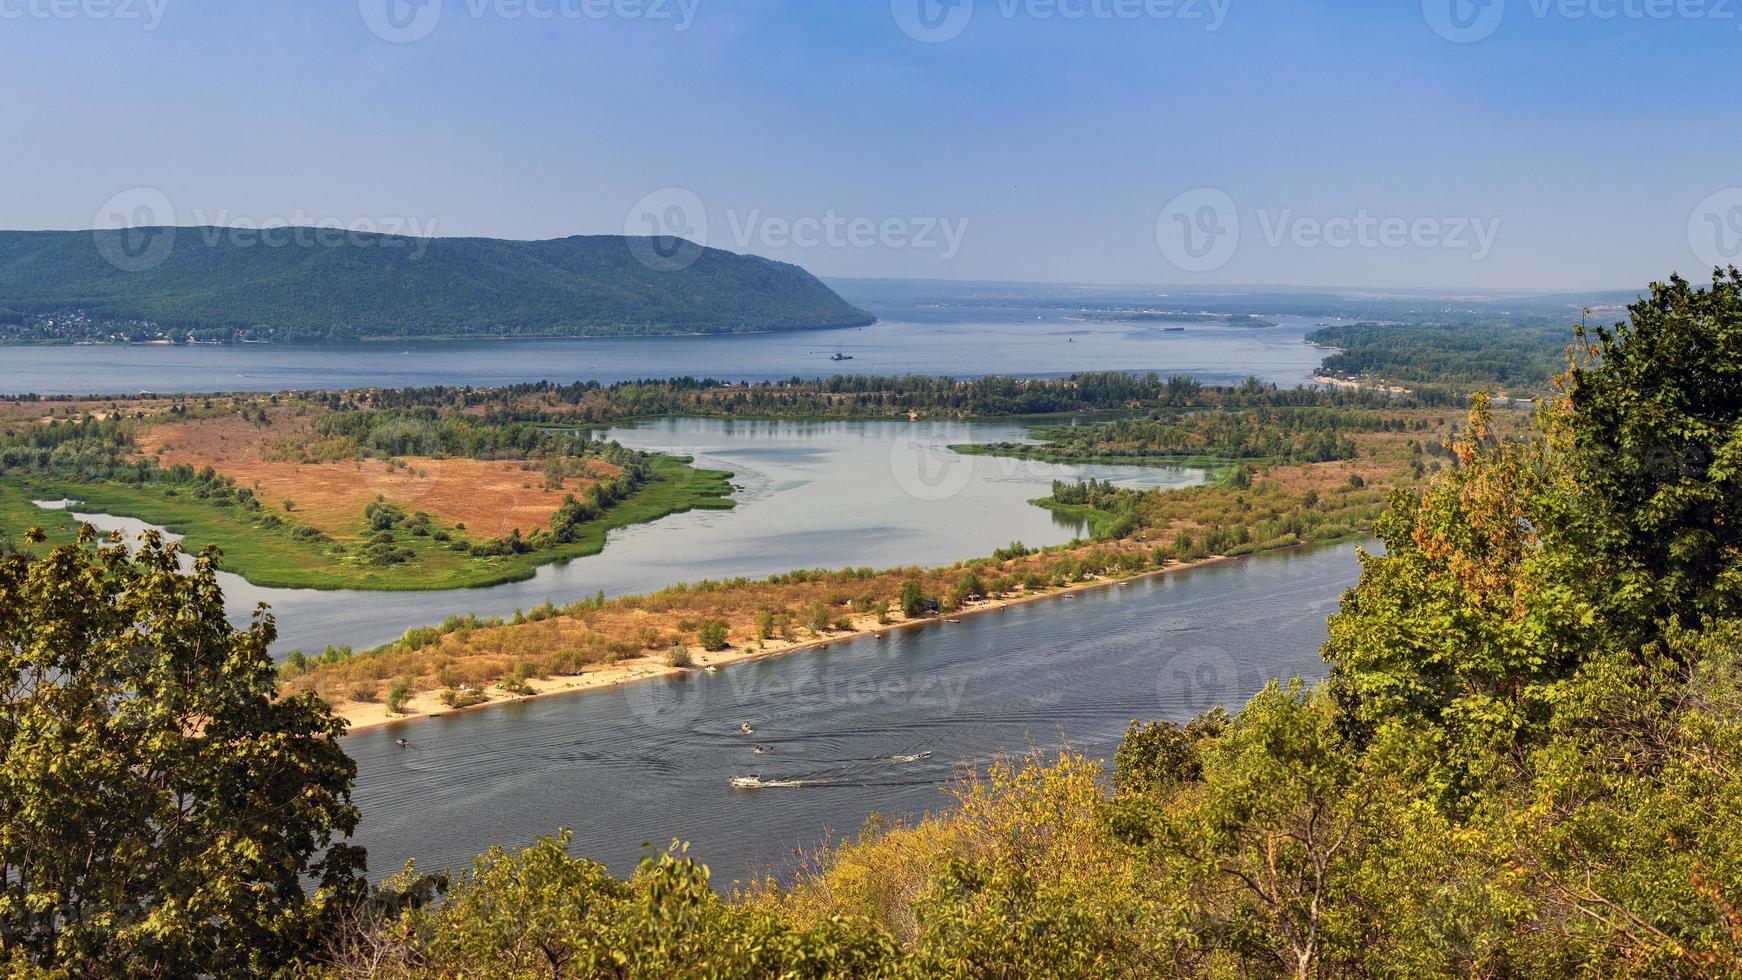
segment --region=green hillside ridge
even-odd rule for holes
[[[71,341],[108,339],[119,330],[132,334],[160,329],[204,340],[316,341],[424,337],[573,337],[733,333],[860,326],[875,322],[801,267],[663,239],[660,252],[695,259],[683,268],[642,261],[655,240],[608,236],[580,236],[544,241],[513,241],[478,238],[427,238],[300,229],[253,232],[209,227],[96,232],[0,232],[0,307],[21,313],[23,325],[0,323],[0,340]],[[129,271],[108,260],[129,237],[144,269]]]

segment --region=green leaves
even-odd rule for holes
[[[258,972],[287,962],[310,950],[330,897],[354,889],[362,855],[338,843],[358,821],[349,795],[356,768],[336,743],[344,728],[316,698],[275,701],[271,618],[262,611],[247,630],[236,631],[225,619],[215,553],[202,554],[184,574],[175,548],[150,533],[134,554],[121,544],[97,545],[87,527],[78,546],[61,547],[34,563],[18,556],[0,561],[0,863],[7,872],[0,901],[0,939],[38,964],[103,975]],[[305,875],[318,883],[315,896],[304,892]]]

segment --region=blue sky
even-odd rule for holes
[[[177,224],[287,221],[519,238],[622,232],[646,212],[706,233],[708,244],[797,262],[822,275],[1174,284],[1258,283],[1433,288],[1631,288],[1674,271],[1697,276],[1742,239],[1742,133],[1728,104],[1742,56],[1742,0],[1492,0],[1453,23],[1433,3],[1110,0],[982,0],[928,9],[949,39],[934,44],[903,32],[929,0],[432,0],[384,21],[388,0],[1,0],[0,228],[90,228],[113,199],[166,201]],[[1181,235],[1227,235],[1237,225],[1238,245],[1180,253]],[[1481,38],[1457,44],[1434,25],[1471,22]]]

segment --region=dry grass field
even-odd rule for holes
[[[297,520],[340,538],[355,534],[365,505],[380,496],[413,512],[424,511],[445,524],[463,524],[473,537],[499,537],[518,527],[524,532],[545,525],[567,495],[585,487],[585,478],[568,477],[561,489],[547,488],[544,474],[523,461],[412,457],[390,460],[367,458],[305,463],[294,461],[284,447],[311,435],[307,417],[278,409],[267,426],[235,416],[163,423],[146,428],[137,439],[142,454],[156,456],[164,467],[184,463],[199,468],[208,465],[254,491],[271,507],[292,500]],[[610,464],[596,460],[588,463],[596,477],[608,478],[617,472]]]

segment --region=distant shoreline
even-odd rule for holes
[[[814,331],[858,329],[882,322],[876,316],[862,322],[781,326],[756,329],[713,331],[669,331],[650,333],[525,335],[521,334],[455,334],[400,336],[364,336],[340,340],[257,340],[251,339],[227,341],[127,340],[64,340],[52,339],[0,340],[0,347],[164,347],[183,348],[269,346],[304,348],[354,346],[372,346],[426,342],[446,343],[488,341],[579,341],[719,338],[757,336]]]

